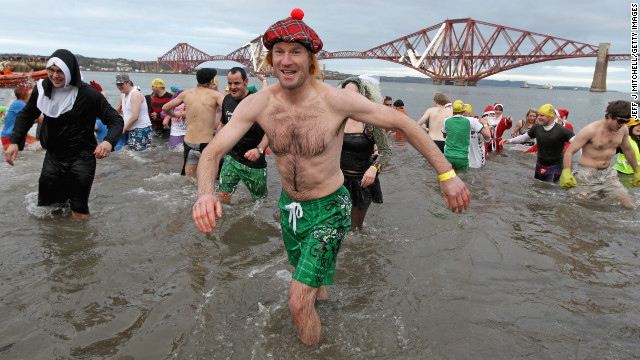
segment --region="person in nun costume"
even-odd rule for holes
[[[26,136],[35,119],[44,114],[40,140],[42,146],[46,151],[39,183],[38,206],[57,206],[69,202],[73,218],[88,218],[89,212],[88,201],[96,169],[96,159],[107,158],[121,136],[124,124],[122,118],[101,93],[83,81],[77,60],[71,52],[65,49],[59,49],[53,53],[47,63],[47,78],[39,81],[25,107],[17,117],[9,146],[5,153],[6,161],[12,166],[19,150],[23,150]],[[98,145],[94,131],[96,118],[100,118],[108,128],[108,133],[102,142]]]

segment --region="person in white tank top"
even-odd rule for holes
[[[147,111],[146,100],[140,91],[134,88],[132,82],[127,73],[120,73],[116,75],[116,84],[119,90],[122,94],[120,101],[120,105],[123,117],[125,123],[123,131],[129,131],[129,137],[128,143],[131,148],[136,151],[140,151],[144,150],[151,145],[151,121]]]

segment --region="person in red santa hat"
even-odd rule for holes
[[[495,112],[495,116],[494,118],[496,122],[495,128],[495,132],[493,134],[491,145],[488,151],[494,150],[498,151],[502,151],[503,149],[502,145],[500,145],[500,141],[505,130],[511,128],[513,123],[512,117],[503,117],[504,105],[501,103],[497,102],[492,106]]]

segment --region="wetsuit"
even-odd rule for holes
[[[538,150],[535,178],[544,181],[550,181],[557,182],[561,175],[563,164],[563,153],[565,142],[569,142],[570,139],[574,137],[574,133],[566,127],[554,123],[551,129],[547,131],[541,124],[535,124],[526,134],[531,138],[535,138],[537,142]]]
[[[94,131],[95,121],[98,116],[108,127],[108,132],[104,139],[114,148],[121,136],[124,124],[122,118],[111,106],[101,93],[88,84],[81,82],[73,108],[55,118],[45,115],[42,124],[40,140],[42,147],[47,150],[39,183],[38,206],[44,206],[64,203],[69,199],[72,211],[83,214],[89,214],[88,200],[96,168],[96,160],[93,151],[98,147]],[[26,136],[34,121],[41,113],[37,106],[38,87],[34,87],[33,92],[25,107],[17,117],[11,139],[11,144],[18,144],[19,150],[23,149]]]

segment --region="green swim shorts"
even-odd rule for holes
[[[461,159],[446,157],[446,158],[455,170],[468,170],[469,168],[469,160],[467,159]]]
[[[352,205],[348,190],[343,186],[334,193],[319,199],[297,202],[290,198],[282,191],[278,205],[280,209],[283,238],[284,244],[288,254],[289,263],[295,267],[293,278],[303,283],[316,288],[325,285],[332,285],[337,257],[344,236],[351,226],[351,213]]]
[[[218,191],[232,193],[234,192],[239,182],[242,181],[248,189],[253,199],[255,200],[263,198],[268,195],[267,182],[267,168],[251,168],[233,159],[230,155],[226,155],[220,173]]]

